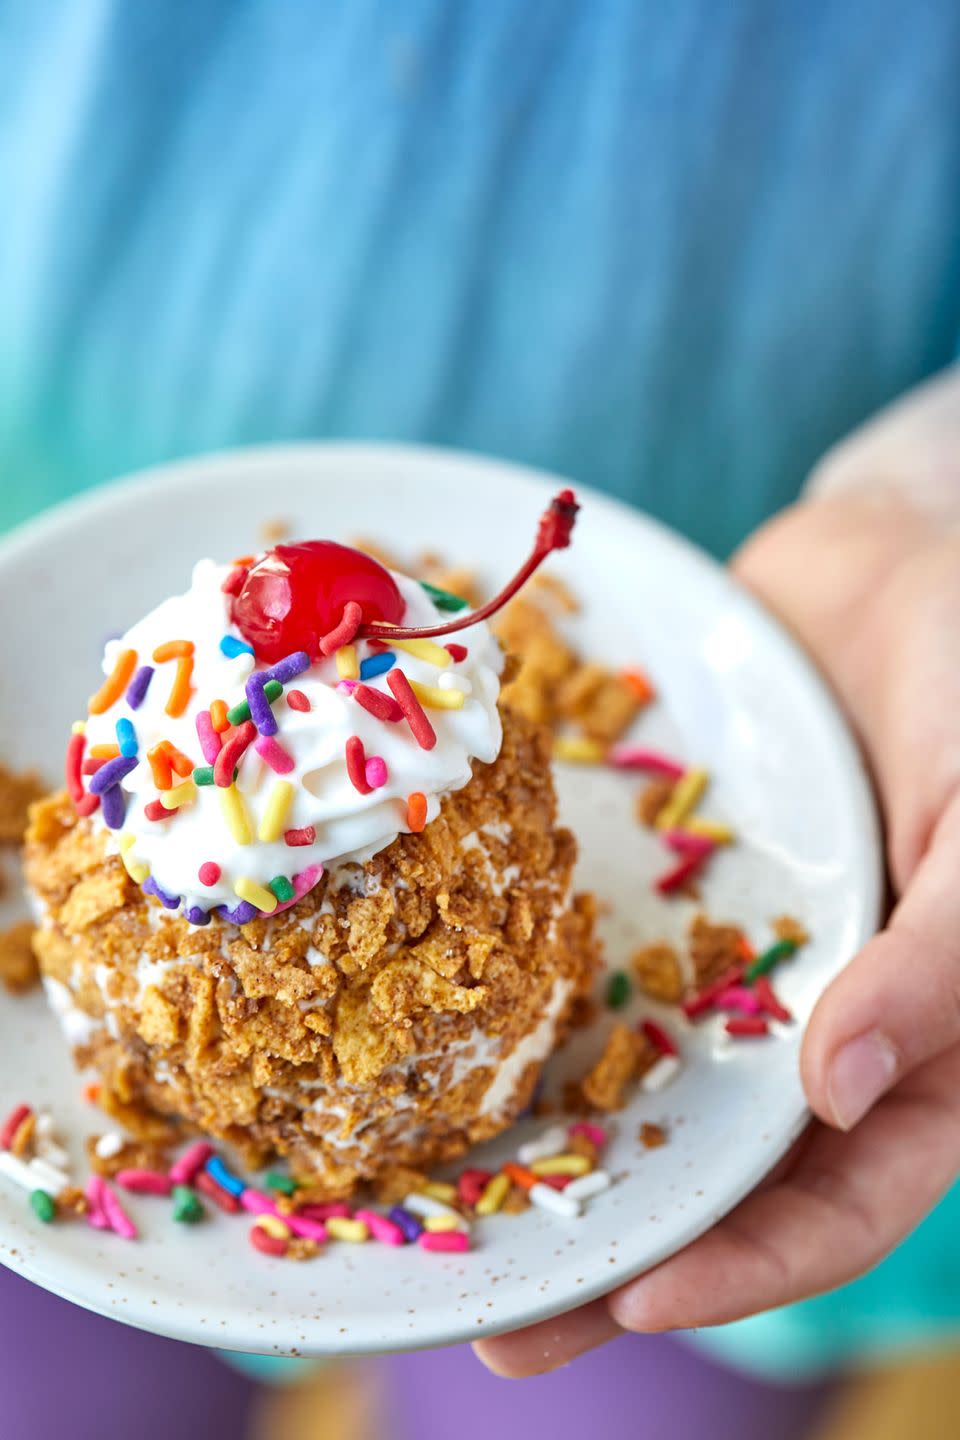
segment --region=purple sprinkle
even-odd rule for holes
[[[119,784],[137,765],[138,761],[136,756],[126,757],[122,755],[108,761],[97,770],[91,778],[89,788],[91,793],[102,795]]]
[[[388,1218],[400,1228],[408,1242],[414,1243],[422,1232],[423,1227],[415,1216],[401,1205],[396,1205],[388,1211]]]
[[[247,680],[245,690],[251,718],[260,734],[268,736],[275,735],[278,730],[278,723],[271,706],[264,693],[264,685],[272,676],[267,672],[254,672]]]
[[[291,680],[306,672],[310,667],[310,658],[305,651],[294,652],[280,660],[265,673],[264,679],[274,679],[285,686]]]
[[[120,785],[114,785],[101,794],[101,812],[104,822],[109,829],[116,830],[122,828],[126,811],[126,803]],[[99,775],[105,767],[95,773]]]
[[[352,694],[357,687],[358,681],[346,679],[341,679],[336,686],[336,690],[342,693]]]
[[[126,701],[132,710],[137,710],[145,697],[154,673],[154,666],[144,665],[138,669],[131,680],[126,693]]]
[[[197,905],[192,905],[185,910],[184,914],[187,921],[192,924],[198,926],[203,926],[209,924],[211,918],[210,913]]]
[[[233,924],[240,925],[247,923],[260,916],[260,911],[250,902],[241,900],[241,903],[232,910],[225,906],[219,906],[219,912],[222,917]]]
[[[166,909],[175,909],[181,904],[181,897],[169,894],[162,889],[153,876],[149,876],[141,886],[143,893],[155,895]]]

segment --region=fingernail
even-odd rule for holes
[[[828,1076],[828,1100],[836,1123],[842,1130],[849,1130],[863,1118],[881,1096],[889,1089],[897,1071],[897,1055],[891,1043],[879,1031],[870,1031],[845,1044],[833,1059]]]

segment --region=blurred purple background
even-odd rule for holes
[[[375,1440],[482,1440],[533,1435],[559,1440],[628,1436],[667,1440],[802,1440],[829,1397],[825,1387],[780,1387],[741,1378],[702,1359],[680,1341],[668,1338],[626,1337],[554,1375],[517,1383],[496,1379],[485,1372],[467,1347],[393,1357],[375,1362],[393,1429]],[[208,1351],[149,1335],[87,1313],[4,1271],[0,1271],[0,1437],[12,1440],[245,1440],[259,1388]]]

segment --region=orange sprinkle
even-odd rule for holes
[[[619,678],[626,687],[641,705],[649,704],[656,696],[656,692],[651,682],[644,672],[636,668],[625,668],[619,672]]]
[[[194,655],[195,646],[193,641],[180,639],[166,642],[155,648],[152,658],[156,664],[175,659]]]
[[[110,759],[117,758],[120,753],[119,746],[114,743],[101,743],[90,746],[89,753],[90,758],[105,759]]]
[[[91,714],[101,714],[111,707],[122,695],[132,677],[138,659],[137,652],[131,648],[120,653],[111,673],[99,690],[90,699],[88,708]]]
[[[228,729],[230,723],[227,717],[227,709],[226,702],[221,699],[216,699],[211,702],[209,709],[212,726],[215,732],[220,733]]]
[[[756,958],[756,951],[745,934],[741,932],[737,941],[736,950],[737,957],[745,963],[750,965]]]
[[[407,807],[407,825],[411,833],[420,833],[424,830],[426,822],[427,804],[425,795],[421,792],[413,792],[408,796]]]
[[[100,1092],[100,1083],[95,1081],[90,1081],[85,1084],[82,1089],[82,1097],[85,1102],[89,1104],[96,1104],[98,1100]]]
[[[252,565],[256,557],[252,554],[248,554],[233,559],[231,563],[234,566],[247,566]]]
[[[159,791],[171,789],[173,783],[171,761],[165,749],[166,742],[161,742],[146,753],[150,764],[154,783]]]
[[[187,655],[178,657],[175,680],[165,708],[168,715],[174,718],[182,715],[189,701],[192,690],[191,682],[194,662],[192,656]]]
[[[524,1190],[529,1190],[538,1183],[538,1177],[525,1167],[513,1162],[507,1162],[502,1166],[503,1173],[509,1177],[513,1184]]]
[[[156,748],[163,753],[178,776],[183,777],[191,776],[194,768],[193,761],[167,739],[160,742]]]

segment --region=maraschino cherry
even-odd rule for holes
[[[249,568],[232,600],[232,618],[246,640],[253,646],[257,658],[273,664],[293,652],[305,650],[313,660],[321,657],[320,640],[337,626],[349,601],[361,607],[363,623],[401,624],[406,604],[389,571],[366,553],[332,541],[316,540],[275,546]]]
[[[471,612],[431,626],[402,627],[405,603],[390,573],[371,557],[355,549],[329,541],[311,541],[273,547],[246,572],[241,567],[230,574],[223,588],[232,596],[232,618],[259,658],[273,664],[296,651],[306,651],[312,660],[330,652],[329,645],[347,642],[335,640],[333,632],[345,622],[345,609],[352,602],[360,608],[347,628],[350,636],[382,640],[437,637],[457,632],[489,617],[507,603],[552,551],[568,547],[579,507],[571,489],[560,491],[540,518],[533,550],[514,576],[492,600]],[[326,636],[329,647],[320,646]]]

